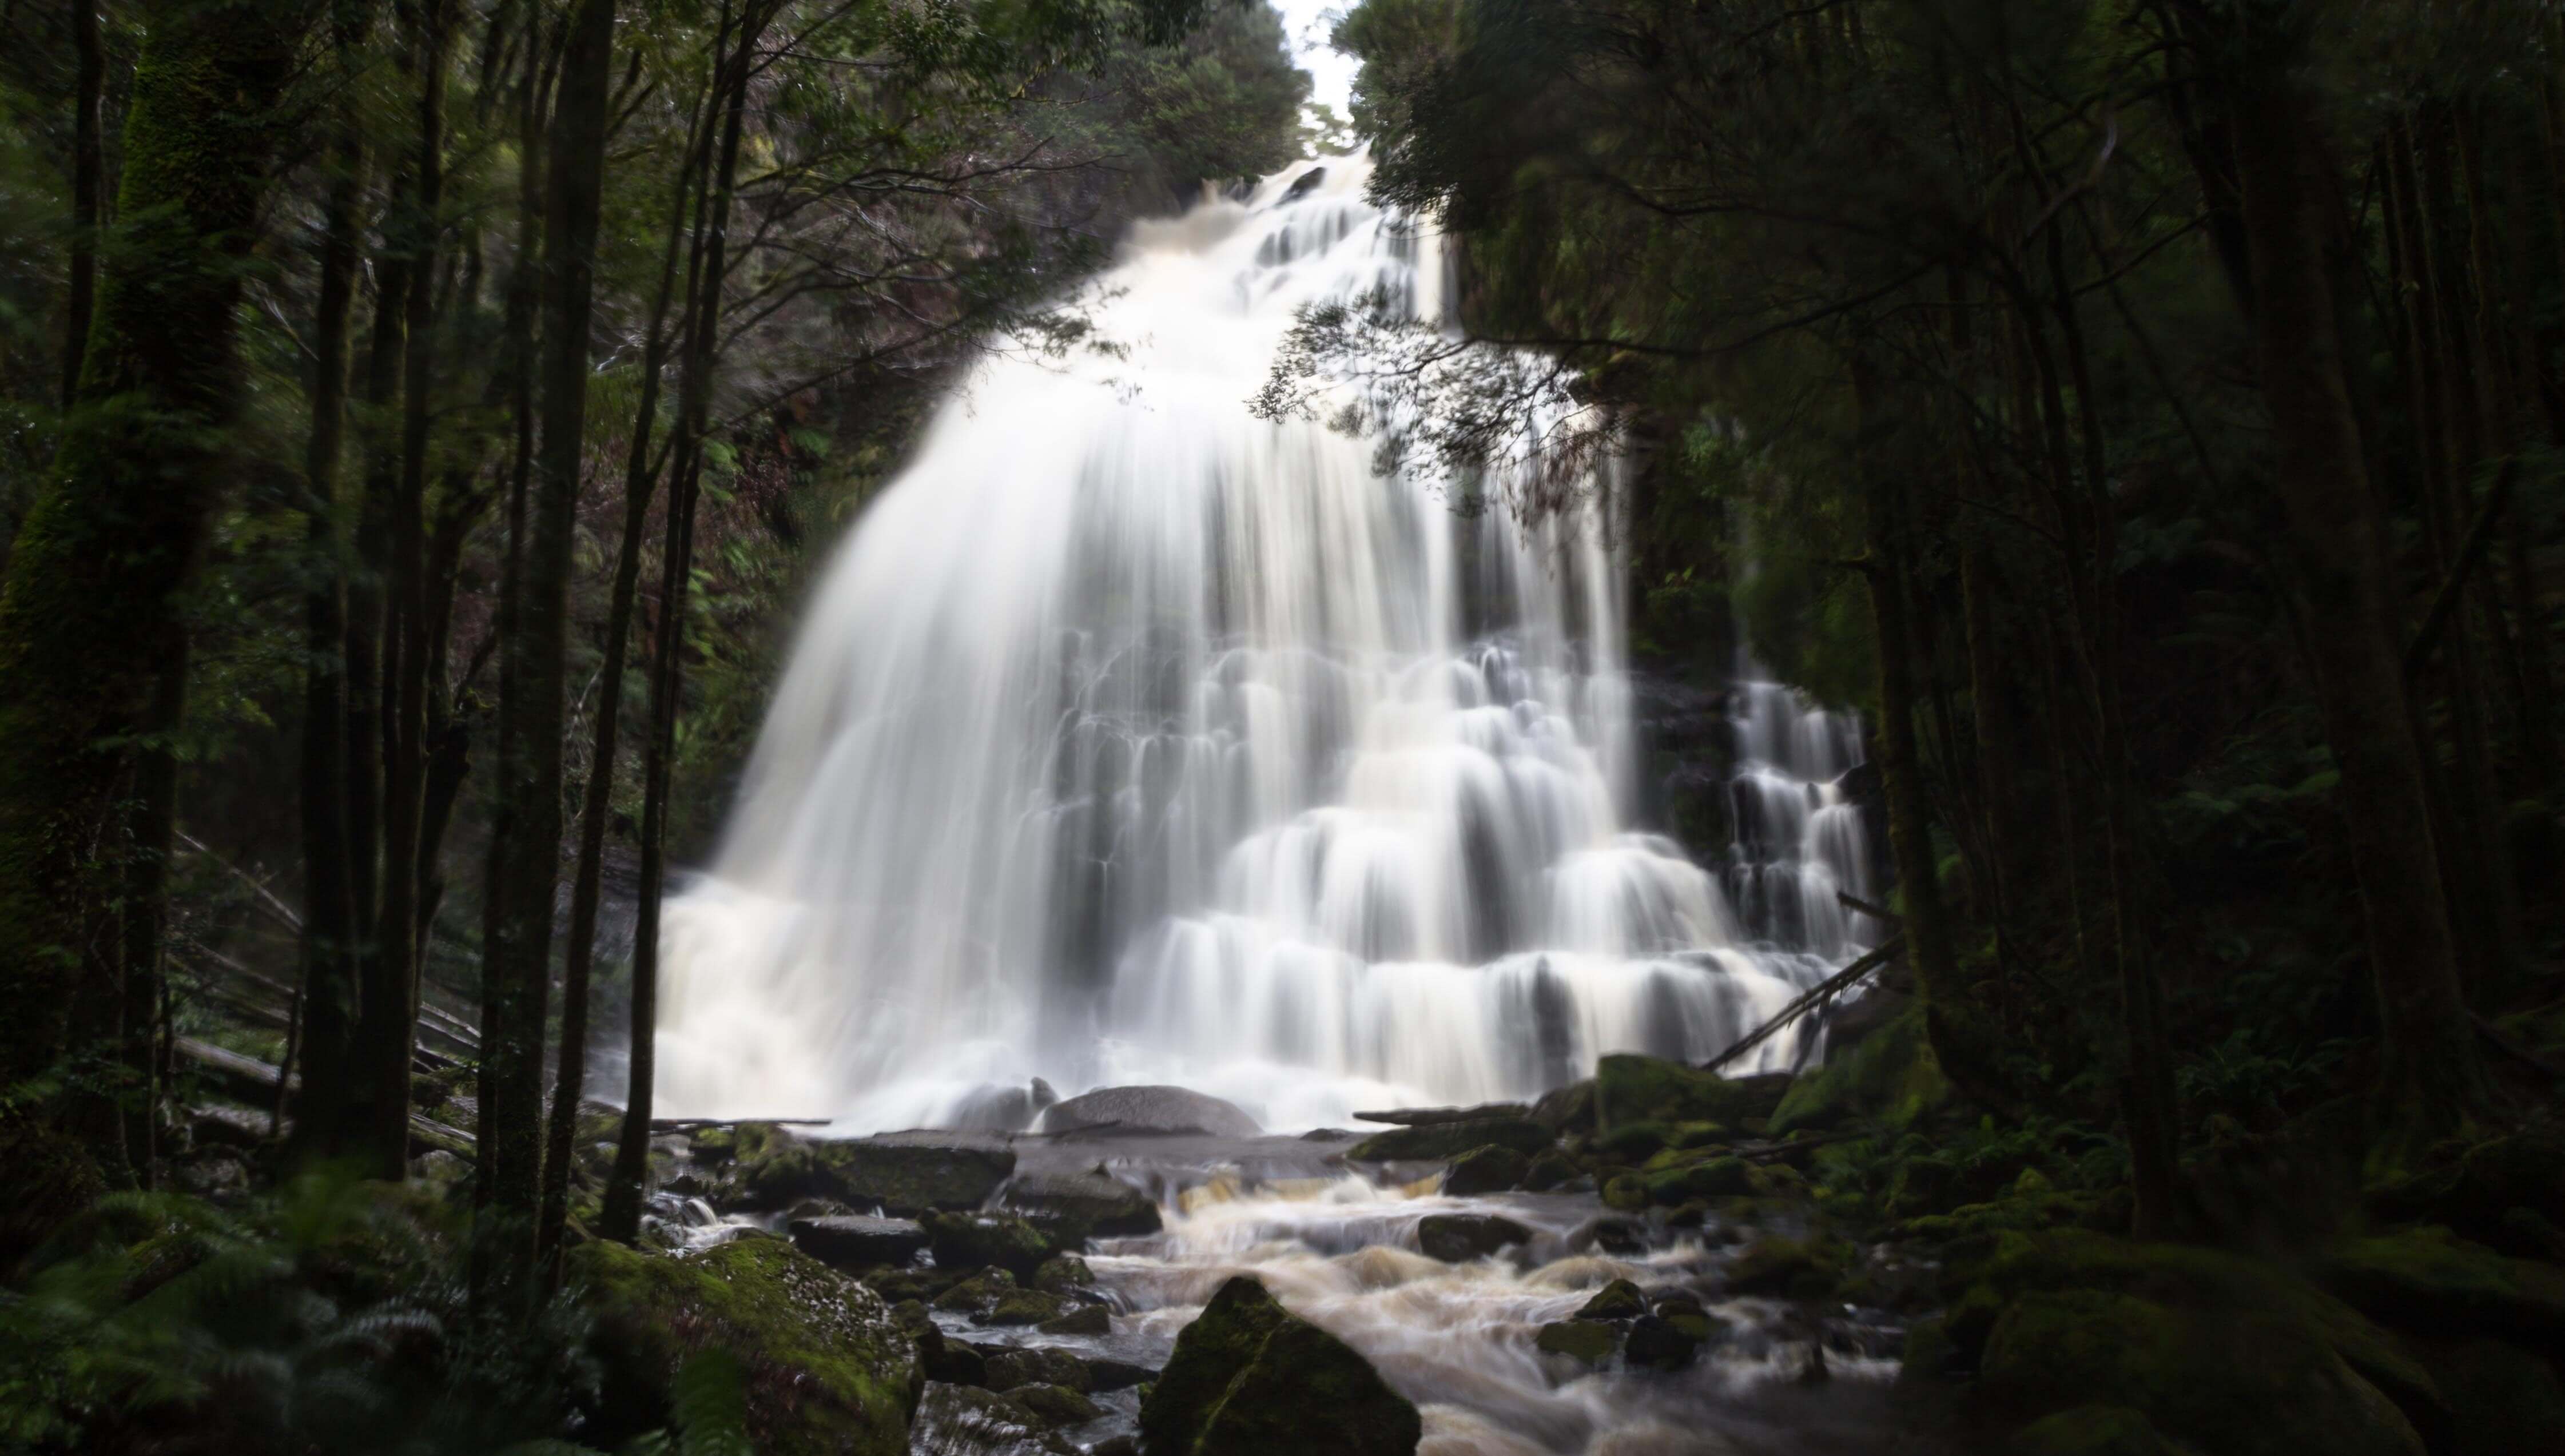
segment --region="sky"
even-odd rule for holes
[[[1299,65],[1311,74],[1315,83],[1310,100],[1329,106],[1341,117],[1346,114],[1351,84],[1358,65],[1352,58],[1333,52],[1327,39],[1334,23],[1348,6],[1349,0],[1272,0],[1282,17]]]

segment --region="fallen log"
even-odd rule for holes
[[[1759,1045],[1809,1011],[1825,1003],[1903,952],[1902,937],[1894,938],[1861,957],[1817,987],[1806,992],[1765,1023],[1699,1068],[1704,1071],[1717,1071]]]

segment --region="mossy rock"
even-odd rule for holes
[[[1022,1282],[1034,1282],[1044,1265],[1064,1253],[1074,1252],[1054,1232],[1013,1215],[928,1213],[920,1220],[938,1268],[956,1270],[1003,1267]]]
[[[1635,1369],[1675,1370],[1687,1367],[1696,1359],[1704,1340],[1696,1330],[1659,1316],[1650,1315],[1632,1322],[1624,1340],[1623,1351],[1627,1364]]]
[[[2145,1299],[2095,1288],[2021,1294],[2008,1303],[1989,1335],[1981,1366],[1980,1398],[2001,1411],[2029,1417],[2097,1402],[2136,1409],[2164,1434],[2195,1444],[2208,1456],[2286,1456],[2313,1451],[2332,1456],[2423,1456],[2422,1438],[2387,1396],[2357,1374],[2304,1321],[2266,1311],[2177,1309]]]
[[[2419,1358],[2447,1400],[2448,1416],[2442,1435],[2433,1442],[2434,1456],[2504,1456],[2565,1446],[2565,1382],[2554,1364],[2529,1351],[2494,1339],[2421,1342]]]
[[[1008,1328],[1044,1325],[1062,1318],[1069,1308],[1060,1297],[1034,1290],[1019,1289],[1002,1294],[990,1307],[972,1316],[975,1324]]]
[[[1607,1284],[1576,1312],[1575,1319],[1591,1321],[1605,1321],[1634,1319],[1649,1312],[1647,1300],[1638,1286],[1626,1279],[1616,1279]]]
[[[1652,1119],[1617,1124],[1592,1138],[1590,1147],[1596,1154],[1618,1162],[1643,1165],[1671,1145],[1675,1134],[1675,1126],[1667,1122]]]
[[[2551,1346],[2565,1345],[2565,1270],[2543,1263],[2509,1258],[2437,1227],[2342,1241],[2327,1251],[2316,1268],[2319,1280],[2362,1312],[2399,1327],[2442,1335],[2493,1335]]]
[[[1045,1335],[1066,1336],[1102,1336],[1110,1332],[1110,1315],[1106,1307],[1099,1304],[1078,1304],[1070,1307],[1062,1314],[1040,1323],[1038,1330]]]
[[[1042,1346],[1027,1346],[1007,1349],[985,1356],[988,1387],[1000,1391],[1012,1391],[1020,1386],[1042,1384],[1060,1386],[1086,1394],[1093,1390],[1092,1372],[1083,1360],[1064,1350]]]
[[[1049,1294],[1064,1295],[1073,1290],[1091,1288],[1095,1282],[1092,1271],[1083,1258],[1073,1254],[1061,1254],[1045,1261],[1035,1272],[1032,1282],[1034,1288]]]
[[[1831,1293],[1849,1271],[1856,1253],[1849,1245],[1820,1235],[1798,1238],[1771,1235],[1755,1240],[1723,1271],[1731,1293],[1777,1298],[1820,1299]]]
[[[1637,1173],[1621,1173],[1610,1178],[1602,1186],[1601,1201],[1608,1207],[1621,1212],[1638,1212],[1648,1207],[1651,1201],[1646,1179]]]
[[[1529,1117],[1562,1136],[1590,1132],[1596,1125],[1597,1082],[1591,1079],[1554,1090],[1540,1097],[1531,1108]]]
[[[588,1437],[609,1445],[668,1423],[671,1381],[696,1350],[721,1347],[737,1359],[744,1374],[748,1432],[757,1451],[772,1456],[902,1456],[925,1380],[914,1345],[874,1292],[776,1239],[749,1237],[687,1259],[647,1254],[611,1242],[591,1241],[570,1251],[566,1269],[595,1317],[594,1347],[604,1374],[599,1427]]]
[[[1490,1145],[1472,1150],[1455,1160],[1446,1174],[1441,1191],[1448,1196],[1463,1197],[1507,1190],[1520,1185],[1529,1172],[1532,1160],[1516,1148]]]
[[[1550,1147],[1531,1159],[1519,1183],[1522,1188],[1531,1191],[1547,1191],[1574,1181],[1583,1175],[1583,1170],[1561,1150]]]
[[[1396,1127],[1362,1140],[1343,1154],[1350,1161],[1447,1160],[1486,1146],[1510,1148],[1528,1157],[1550,1146],[1555,1138],[1549,1127],[1523,1117],[1487,1117]]]
[[[1138,1421],[1144,1450],[1185,1456],[1282,1456],[1302,1452],[1347,1456],[1410,1456],[1421,1438],[1421,1423],[1414,1406],[1396,1393],[1352,1349],[1283,1310],[1256,1280],[1240,1276],[1222,1286],[1199,1317],[1181,1333],[1166,1367],[1144,1393]]]
[[[1588,1367],[1599,1367],[1608,1363],[1618,1351],[1622,1332],[1614,1325],[1581,1318],[1542,1325],[1534,1339],[1535,1347],[1544,1352],[1569,1357]]]
[[[1740,1127],[1749,1119],[1771,1117],[1789,1082],[1786,1078],[1766,1076],[1732,1079],[1696,1070],[1677,1062],[1629,1054],[1602,1057],[1598,1065],[1595,1097],[1596,1126],[1606,1134],[1633,1123],[1653,1121],[1668,1124],[1704,1122]]]
[[[1799,1130],[1830,1128],[1863,1117],[1894,1127],[1905,1127],[1948,1100],[1952,1092],[1927,1036],[1920,1007],[1896,1018],[1813,1074],[1797,1080],[1769,1115],[1768,1130],[1775,1137]]]
[[[1077,1444],[1051,1431],[1045,1419],[1010,1395],[941,1381],[928,1387],[917,1417],[917,1450],[944,1452],[1002,1452],[1020,1456],[1079,1456]]]
[[[2565,1213],[2565,1133],[2552,1126],[2538,1126],[2467,1144],[2429,1166],[2409,1172],[2368,1190],[2368,1208],[2383,1222],[2445,1225],[2466,1238],[2514,1256],[2555,1260],[2565,1255],[2556,1245],[2555,1220]]]
[[[2088,1404],[2051,1414],[2017,1431],[2006,1445],[2007,1456],[2184,1456],[2189,1449],[2167,1440],[2141,1412],[2125,1406]]]
[[[949,1287],[932,1301],[932,1308],[949,1313],[978,1314],[994,1309],[997,1303],[1020,1288],[1011,1272],[1003,1268],[990,1268]]]
[[[1192,1456],[1296,1456],[1300,1453],[1327,1453],[1331,1456],[1413,1456],[1423,1436],[1417,1407],[1389,1386],[1362,1356],[1333,1336],[1305,1322],[1291,1319],[1273,1332],[1212,1409]]]
[[[1534,1235],[1530,1229],[1511,1219],[1485,1214],[1444,1214],[1425,1217],[1418,1225],[1419,1249],[1429,1257],[1445,1263],[1466,1263],[1493,1256],[1506,1247],[1528,1243]]]
[[[1650,1201],[1660,1205],[1678,1205],[1693,1199],[1712,1199],[1747,1195],[1754,1191],[1750,1165],[1737,1156],[1718,1156],[1651,1174],[1645,1180]]]
[[[1040,1384],[1019,1387],[1009,1393],[1012,1398],[1031,1411],[1048,1427],[1055,1430],[1069,1428],[1099,1419],[1104,1415],[1104,1410],[1084,1394],[1060,1385]]]

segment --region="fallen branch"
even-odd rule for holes
[[[288,929],[299,936],[305,927],[300,913],[272,892],[263,881],[213,851],[201,842],[183,831],[174,831],[175,837],[188,851],[208,858],[248,885],[261,903]]]
[[[1902,916],[1880,905],[1839,890],[1836,897],[1840,906],[1872,917],[1893,925],[1902,924]]]
[[[1825,982],[1802,995],[1765,1023],[1699,1068],[1704,1071],[1717,1071],[1759,1045],[1812,1009],[1823,1004],[1867,975],[1893,960],[1903,951],[1902,938],[1895,938],[1857,959]]]

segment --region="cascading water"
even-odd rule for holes
[[[1723,882],[1665,840],[1626,832],[1633,759],[1608,475],[1572,511],[1521,529],[1503,510],[1456,511],[1431,479],[1375,472],[1376,442],[1311,421],[1261,421],[1247,407],[1301,305],[1378,297],[1432,319],[1445,286],[1433,239],[1365,201],[1360,158],[1299,169],[1137,234],[1085,302],[1105,351],[993,358],[938,416],[912,465],[864,516],[814,602],[716,863],[666,910],[659,1100],[672,1115],[831,1115],[849,1129],[952,1124],[995,1085],[1174,1083],[1233,1098],[1277,1128],[1343,1122],[1356,1107],[1536,1095],[1621,1049],[1700,1059],[1760,1023],[1855,945],[1833,890],[1859,872],[1858,823],[1820,788],[1857,756],[1856,736],[1767,683],[1746,687],[1738,841]],[[1809,1049],[1791,1035],[1758,1049],[1756,1066],[1787,1065]]]

